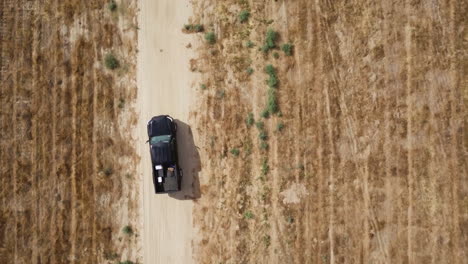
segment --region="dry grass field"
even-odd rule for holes
[[[106,0],[70,0],[60,1],[0,0],[0,233],[0,263],[114,263],[121,260],[139,261],[138,181],[135,171],[135,152],[131,135],[136,119],[132,105],[136,97],[135,71],[137,38],[136,9],[134,1],[120,0],[114,4]],[[104,62],[107,54],[113,54],[117,61],[108,58],[107,66],[115,70],[107,69]]]
[[[198,91],[198,104],[191,113],[198,133],[202,169],[200,173],[201,197],[195,202],[194,223],[199,232],[194,245],[198,263],[466,263],[468,255],[468,190],[466,117],[468,60],[467,53],[467,23],[468,5],[466,1],[322,1],[298,0],[292,1],[202,0],[194,2],[195,15],[187,23],[204,25],[204,33],[195,33],[195,27],[185,26],[184,32],[197,34],[202,44],[197,57],[190,60],[190,69],[203,75],[203,81],[195,86]]]

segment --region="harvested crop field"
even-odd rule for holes
[[[1,0],[0,5],[0,216],[0,263],[114,263],[121,260],[139,261],[139,246],[138,195],[139,185],[135,170],[136,156],[132,139],[132,130],[137,120],[133,108],[136,92],[135,70],[137,38],[136,9],[134,1],[124,0],[113,2],[102,0],[80,1],[72,0],[58,1]]]
[[[194,223],[199,232],[194,249],[198,263],[466,263],[468,256],[468,193],[466,116],[468,60],[466,23],[468,11],[467,1],[269,1],[194,1],[195,14],[188,23],[204,25],[204,33],[196,33],[203,44],[190,64],[192,71],[201,73],[204,81],[194,86],[198,91],[198,103],[192,113],[202,164],[200,175],[201,197],[195,202]]]

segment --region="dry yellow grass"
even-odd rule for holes
[[[198,68],[203,74],[207,89],[200,90],[198,106],[194,108],[193,118],[198,122],[199,134],[206,136],[199,145],[203,168],[200,176],[202,194],[195,207],[195,224],[201,230],[195,247],[198,263],[411,263],[464,263],[467,258],[468,237],[466,133],[465,129],[466,81],[466,30],[463,26],[467,12],[467,4],[457,1],[385,1],[373,3],[366,1],[218,1],[195,1],[195,20],[204,23],[206,31],[215,31],[217,38],[216,44],[203,46],[199,51]],[[264,120],[269,149],[261,149],[257,130],[246,126],[244,121],[249,112],[254,112],[257,122],[264,107],[267,94],[266,75],[263,70],[268,63],[277,67],[279,81],[278,98],[281,113]],[[293,56],[273,57],[274,50],[267,55],[257,49],[265,42],[265,34],[269,28],[279,31],[278,45],[291,42],[294,46]],[[240,10],[249,10],[251,15],[247,23],[241,24],[236,19]],[[239,158],[228,154],[233,147],[240,149]],[[245,74],[246,66],[256,70],[249,78]],[[255,49],[243,47],[249,39],[255,44]],[[281,121],[285,126],[281,132],[274,132]],[[243,216],[247,212],[252,212],[253,218]],[[218,97],[220,89],[225,92],[223,97]]]
[[[138,183],[134,173],[135,152],[129,128],[135,124],[132,103],[136,97],[135,70],[136,46],[135,3],[126,0],[118,1],[118,14],[111,14],[105,0],[79,1],[74,0],[37,2],[39,1],[0,1],[1,18],[0,51],[0,196],[0,263],[107,263],[107,259],[138,259],[139,240],[136,236],[120,239],[124,235],[120,231],[124,225],[131,224],[138,227]],[[106,52],[114,52],[120,61],[121,67],[114,71],[105,70],[103,63]]]

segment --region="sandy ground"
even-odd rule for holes
[[[192,213],[193,201],[184,198],[186,194],[192,196],[190,188],[193,168],[197,167],[193,141],[188,125],[189,109],[191,98],[191,74],[188,68],[188,60],[191,50],[184,47],[191,41],[190,35],[185,35],[181,32],[181,28],[191,14],[191,7],[188,1],[160,0],[162,1],[145,0],[140,2],[139,24],[141,29],[139,35],[138,80],[139,91],[137,104],[140,114],[138,128],[138,150],[141,157],[140,170],[142,181],[142,199],[144,263],[192,263],[192,254],[191,243],[193,231],[192,224]],[[152,181],[150,157],[148,147],[145,143],[147,139],[146,122],[150,117],[167,113],[178,120],[179,154],[184,171],[183,190],[179,197],[171,197],[167,195],[155,195]]]

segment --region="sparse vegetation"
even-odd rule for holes
[[[259,139],[262,140],[267,140],[268,137],[265,131],[261,131],[259,134]]]
[[[205,39],[207,42],[208,43],[212,45],[216,43],[216,36],[214,32],[207,32],[205,35]]]
[[[127,225],[128,226],[125,226],[122,230],[123,233],[127,235],[132,235],[133,233],[133,228],[132,230],[131,226]]]
[[[279,133],[280,132],[284,129],[284,123],[283,122],[279,122],[277,125],[276,129]]]
[[[254,123],[255,122],[253,113],[251,112],[249,113],[248,114],[246,119],[246,123],[248,127],[251,127]]]
[[[135,262],[128,260],[124,261],[122,263],[122,261],[118,263],[121,264],[135,264]]]
[[[113,169],[110,167],[106,167],[103,171],[104,175],[109,176],[113,174]]]
[[[285,43],[287,44],[283,44],[281,48],[284,53],[288,56],[292,56],[293,52],[293,50],[294,46],[290,43]]]
[[[238,157],[240,153],[239,149],[235,148],[234,148],[230,150],[230,153],[235,156]]]
[[[257,128],[257,129],[262,130],[263,130],[264,126],[264,122],[259,121],[255,123],[255,124]]]
[[[269,147],[268,143],[264,141],[263,140],[260,144],[260,149],[263,150],[267,150]]]
[[[219,99],[223,99],[225,96],[225,90],[218,90],[216,93],[216,97]]]
[[[121,109],[125,107],[125,99],[123,98],[119,98],[118,108],[119,107]]]
[[[264,235],[263,238],[263,240],[265,247],[269,247],[271,243],[271,239],[270,235]]]
[[[204,30],[204,26],[200,24],[185,24],[184,27],[185,31],[191,33],[195,33],[193,32],[197,33],[205,31]]]
[[[117,3],[113,0],[111,0],[108,5],[109,10],[112,12],[116,11],[117,9]]]
[[[246,211],[244,214],[244,218],[247,219],[253,219],[254,217],[253,213],[250,211]]]
[[[248,67],[246,71],[249,75],[253,74],[254,70],[253,68],[249,67]]]
[[[250,12],[247,10],[242,10],[239,15],[239,19],[241,23],[242,23],[246,22],[249,18],[250,16]]]
[[[119,68],[120,64],[117,58],[111,53],[110,53],[105,56],[105,65],[107,69],[113,70]]]
[[[269,116],[269,114],[274,114],[278,112],[279,110],[278,104],[277,100],[276,89],[278,86],[279,82],[277,77],[275,68],[270,64],[265,67],[265,71],[269,76],[268,81],[267,79],[267,84],[269,87],[269,89],[267,93],[267,104],[266,108],[263,113],[262,111],[262,116]]]
[[[263,158],[261,170],[261,174],[264,175],[268,174],[269,170],[270,169],[268,164],[268,160],[265,158],[264,160]]]
[[[247,48],[252,48],[256,45],[250,40],[248,40],[245,45]]]
[[[261,116],[266,119],[267,118],[269,118],[270,114],[269,110],[268,109],[264,109],[261,113]]]
[[[274,52],[273,55],[274,58],[277,59],[280,57],[279,53],[278,52]]]
[[[200,87],[201,90],[206,90],[207,88],[206,84],[201,84]]]

